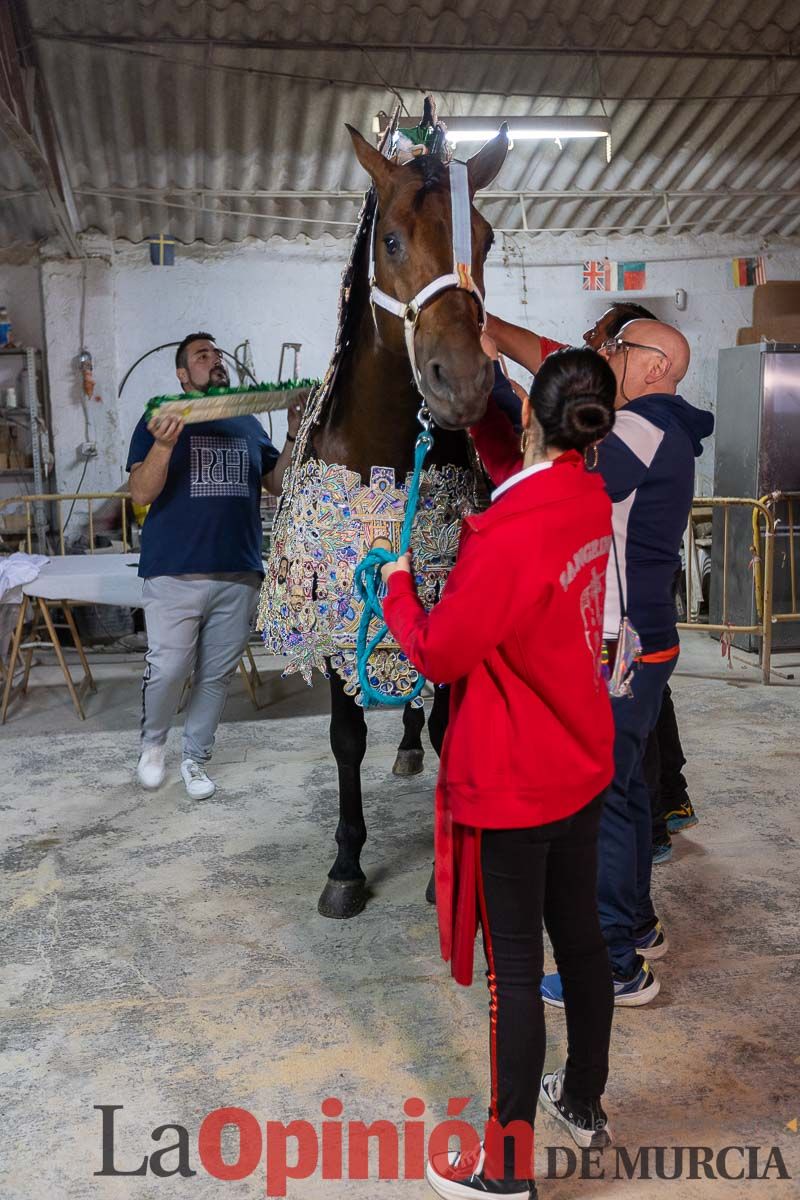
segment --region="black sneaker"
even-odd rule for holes
[[[555,1072],[543,1075],[540,1088],[539,1101],[543,1108],[568,1131],[574,1142],[581,1148],[602,1148],[610,1144],[612,1140],[606,1115],[598,1099],[586,1101],[574,1100],[565,1094],[563,1086],[564,1069],[561,1068]]]
[[[538,1196],[535,1182],[531,1180],[497,1180],[484,1176],[485,1151],[481,1144],[466,1154],[456,1151],[433,1156],[426,1164],[426,1178],[433,1190],[445,1200],[472,1200],[476,1197],[487,1196],[504,1197],[508,1200],[537,1200]]]
[[[667,827],[670,834],[677,833],[695,826],[699,823],[699,819],[688,796],[686,794],[682,801],[673,804],[669,811],[665,813]]]

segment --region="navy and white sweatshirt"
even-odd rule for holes
[[[651,394],[632,401],[617,412],[613,431],[598,446],[598,466],[613,504],[613,528],[627,612],[641,640],[644,655],[670,649],[678,644],[674,595],[675,576],[680,567],[680,549],[694,493],[694,459],[702,453],[702,440],[710,435],[715,423],[711,413],[689,405],[680,395]],[[617,638],[620,618],[620,597],[613,551],[609,557],[603,635],[610,640]]]

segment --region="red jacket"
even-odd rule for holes
[[[569,451],[547,468],[510,486],[486,511],[465,520],[457,561],[437,605],[428,615],[418,600],[408,573],[393,573],[384,606],[386,622],[415,666],[435,683],[451,683],[450,719],[443,747],[437,789],[436,870],[442,951],[460,982],[472,981],[471,948],[476,929],[475,898],[479,844],[475,829],[527,827],[553,822],[580,810],[608,785],[613,773],[613,725],[606,685],[600,673],[605,571],[610,543],[611,505],[600,477],[586,472],[581,456]],[[491,478],[498,484],[521,469],[520,447],[506,419],[493,407],[472,434]]]

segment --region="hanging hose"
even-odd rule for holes
[[[118,397],[121,397],[129,377],[140,363],[150,356],[162,350],[178,346],[180,342],[174,341],[152,348],[139,357],[126,372],[123,378],[118,391]],[[222,349],[222,354],[227,358],[232,360],[239,374],[243,373],[249,376],[254,384],[259,383],[253,373],[244,362],[240,362],[236,355]]]

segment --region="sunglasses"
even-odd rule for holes
[[[668,355],[660,348],[649,345],[626,340],[620,336],[608,339],[602,343],[599,349],[605,351],[611,355],[625,349],[636,348],[645,349],[658,354],[670,361]]]

